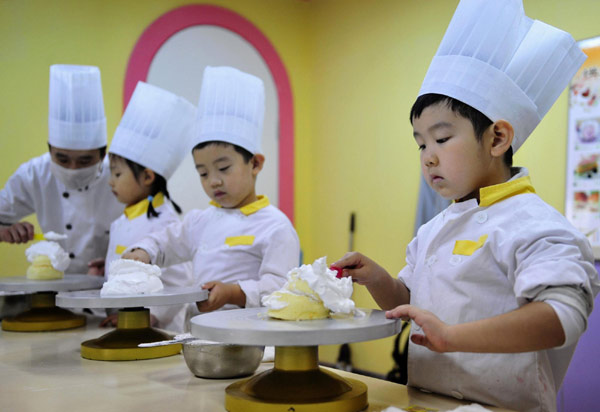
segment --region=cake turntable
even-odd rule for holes
[[[101,288],[104,278],[90,275],[65,274],[64,278],[55,280],[34,280],[28,279],[24,276],[17,276],[0,278],[0,291],[31,293],[31,308],[12,317],[2,319],[2,329],[7,331],[30,332],[50,331],[70,329],[85,325],[86,320],[85,316],[75,314],[69,310],[57,307],[55,301],[57,292]]]
[[[151,359],[175,355],[181,351],[181,344],[150,347],[137,347],[141,343],[148,343],[171,339],[173,336],[150,326],[150,312],[145,306],[154,306],[184,304],[206,300],[208,296],[208,290],[192,290],[188,287],[166,287],[161,291],[149,294],[137,295],[100,296],[100,290],[95,290],[59,293],[56,298],[57,305],[66,307],[81,308],[95,308],[99,309],[118,308],[118,321],[116,329],[98,338],[85,341],[81,344],[81,356],[86,359],[97,360],[134,360]]]
[[[378,339],[394,335],[400,332],[401,326],[400,320],[385,319],[385,311],[362,309],[365,315],[348,318],[299,321],[285,321],[269,318],[265,307],[205,313],[192,318],[191,331],[193,335],[206,339],[226,343],[249,345],[275,345],[274,368],[249,378],[235,382],[226,388],[225,403],[226,409],[231,412],[309,411],[314,412],[336,411],[353,412],[362,410],[367,407],[367,386],[358,380],[343,378],[318,366],[318,345],[347,343]]]

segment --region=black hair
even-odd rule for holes
[[[165,178],[155,172],[155,178],[150,188],[151,192],[150,195],[154,196],[162,191],[164,195],[171,203],[178,214],[182,213],[181,209],[170,197],[167,187],[167,183]],[[116,158],[125,161],[125,162],[132,172],[136,180],[137,180],[146,167],[121,156],[117,155],[113,153],[109,153],[109,157],[111,160]],[[149,201],[149,205],[147,211],[147,218],[159,217],[159,213],[154,208],[151,201]]]
[[[473,127],[477,141],[481,142],[484,131],[494,122],[485,115],[471,106],[451,97],[445,95],[429,93],[419,96],[413,105],[410,112],[410,122],[413,123],[413,119],[418,119],[426,108],[438,104],[444,104],[453,112],[470,121]],[[512,145],[505,153],[503,158],[504,162],[508,167],[512,167],[513,157]]]
[[[192,152],[195,150],[200,150],[210,145],[216,145],[220,146],[227,147],[231,146],[237,153],[241,154],[243,158],[245,163],[247,163],[255,156],[251,152],[242,147],[228,142],[218,141],[207,141],[198,144],[192,148]]]

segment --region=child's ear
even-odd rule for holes
[[[264,155],[260,154],[257,154],[253,156],[253,158],[249,161],[252,165],[252,173],[255,178],[262,169],[264,165],[265,159]]]
[[[155,180],[156,175],[155,174],[151,169],[145,168],[141,174],[140,177],[141,183],[146,186],[151,186]]]
[[[502,157],[506,151],[510,148],[514,137],[514,129],[511,123],[507,121],[503,120],[498,120],[491,125],[491,130],[493,134],[492,140],[492,144],[490,149],[491,153],[494,157]]]

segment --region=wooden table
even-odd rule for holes
[[[233,380],[214,380],[197,378],[191,374],[181,355],[142,361],[96,361],[80,358],[80,344],[85,340],[96,338],[106,333],[108,329],[98,328],[99,318],[89,317],[86,327],[64,331],[27,333],[0,331],[0,411],[116,411],[145,412],[152,411],[179,412],[224,411],[224,390]],[[401,385],[369,377],[336,370],[338,374],[363,381],[368,387],[369,406],[368,411],[380,411],[391,405],[401,408],[413,405],[437,409],[441,411],[455,408],[466,403],[450,398],[429,394]],[[262,363],[258,371],[271,368],[272,364]],[[507,411],[499,408],[489,408],[495,411]]]

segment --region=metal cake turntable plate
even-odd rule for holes
[[[198,315],[192,318],[191,333],[206,339],[227,343],[251,345],[296,346],[310,346],[357,342],[378,339],[394,335],[400,332],[401,324],[399,320],[385,318],[385,312],[380,310],[361,309],[365,316],[354,316],[349,318],[296,321],[286,321],[269,318],[266,307],[220,311]]]
[[[126,308],[182,304],[202,301],[208,299],[208,291],[199,289],[195,290],[188,287],[166,287],[161,291],[152,294],[136,295],[130,295],[100,296],[100,290],[94,290],[70,292],[61,292],[56,297],[56,304],[59,306],[77,308]]]
[[[63,279],[49,280],[34,280],[28,279],[24,276],[17,276],[0,278],[0,291],[15,292],[26,292],[30,293],[43,292],[54,292],[69,291],[89,289],[96,289],[101,288],[104,281],[103,277],[81,274],[65,274]]]

